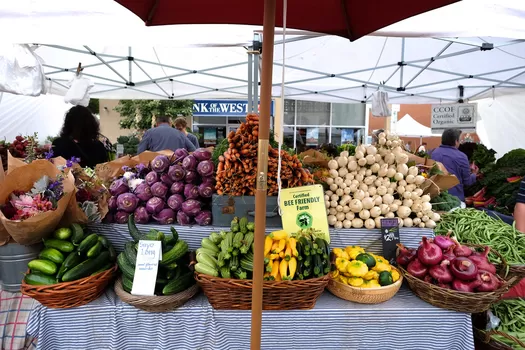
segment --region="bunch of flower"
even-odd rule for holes
[[[102,219],[102,214],[100,211],[100,204],[104,203],[105,206],[110,193],[103,184],[101,180],[97,177],[94,170],[90,168],[82,168],[79,166],[73,166],[72,171],[75,178],[75,185],[77,189],[76,198],[78,204],[85,214],[89,222],[100,222]],[[70,161],[76,161],[77,164],[81,159],[73,159]]]
[[[60,175],[54,180],[45,175],[33,184],[33,186],[31,190],[27,192],[19,191],[14,191],[9,195],[9,200],[1,209],[3,214],[10,220],[24,220],[44,212],[55,210],[58,202],[64,194],[62,181],[64,176]]]

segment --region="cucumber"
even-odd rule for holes
[[[71,252],[66,258],[63,263],[62,266],[63,266],[67,269],[69,269],[77,265],[83,261],[82,257],[81,257],[75,252]]]
[[[179,236],[178,232],[174,227],[170,227],[171,233],[172,233],[172,237],[170,241],[171,246],[172,245],[176,244],[179,238]]]
[[[60,282],[63,275],[67,270],[67,268],[62,264],[59,269],[56,276],[56,281],[59,282]]]
[[[183,240],[179,240],[171,250],[163,254],[161,262],[161,265],[167,265],[176,261],[184,256],[188,251],[188,244],[184,241]]]
[[[163,241],[165,237],[164,233],[160,231],[153,229],[152,229],[146,234],[141,236],[139,240],[161,241]]]
[[[58,250],[54,248],[45,248],[40,252],[39,257],[41,259],[48,260],[53,262],[57,264],[62,264],[64,261],[64,255]]]
[[[139,241],[142,234],[138,229],[136,226],[134,218],[134,214],[130,214],[128,218],[128,230],[130,234],[130,235],[135,242],[137,242]]]
[[[172,270],[168,270],[166,274],[166,278],[169,280],[176,278],[178,278],[180,276],[181,272],[182,269],[180,267]]]
[[[105,265],[100,269],[91,274],[91,276],[97,275],[98,274],[111,268],[112,266],[113,268],[113,263],[108,263]]]
[[[46,260],[40,259],[36,259],[31,261],[27,264],[32,273],[33,272],[37,271],[47,275],[55,275],[57,272],[57,266],[54,262]]]
[[[99,241],[97,241],[94,246],[93,246],[87,251],[86,256],[89,258],[93,258],[100,254],[102,250],[102,243]]]
[[[203,238],[201,242],[201,247],[212,251],[215,252],[215,255],[219,253],[220,249],[208,238]]]
[[[126,258],[124,253],[120,253],[117,258],[117,263],[123,275],[124,276],[133,280],[135,271],[135,266],[132,266]]]
[[[53,248],[65,253],[69,253],[73,251],[74,249],[74,245],[70,242],[63,240],[56,239],[52,238],[48,239],[44,239],[44,246],[47,248]]]
[[[162,295],[170,295],[178,293],[184,291],[195,283],[195,281],[193,277],[193,273],[190,271],[181,276],[177,279],[174,279],[168,282],[164,287],[162,291]]]
[[[125,243],[124,248],[124,252],[126,259],[133,268],[136,266],[137,252],[134,247],[134,243],[133,241],[129,241]]]
[[[83,228],[82,228],[80,224],[74,223],[72,224],[71,225],[71,229],[72,233],[71,238],[71,242],[76,245],[80,244],[84,237],[85,236]]]
[[[66,240],[70,238],[72,234],[72,230],[69,228],[59,228],[53,233],[53,237],[57,239]]]
[[[101,243],[104,248],[108,249],[111,245],[111,244],[107,238],[101,235],[99,235],[98,239]]]
[[[69,270],[62,276],[62,281],[67,282],[77,280],[88,276],[99,269],[106,264],[109,260],[109,252],[104,251],[96,257],[92,259],[89,259],[83,262]]]
[[[212,268],[207,265],[201,263],[197,263],[196,265],[195,263],[195,270],[199,273],[216,277],[218,277],[219,273],[218,273],[217,269]]]
[[[218,264],[217,260],[213,257],[203,252],[199,252],[201,253],[197,253],[197,262],[202,263],[216,269],[218,268]]]
[[[98,243],[98,235],[95,233],[93,233],[89,235],[83,240],[82,241],[78,247],[78,252],[81,254],[86,254],[89,250],[91,248],[97,243]]]
[[[113,246],[109,244],[108,251],[110,254],[110,260],[111,262],[115,262],[117,258],[117,255],[115,250]]]
[[[167,272],[177,269],[178,265],[177,262],[174,262],[164,266],[165,269],[169,271]]]
[[[131,292],[133,285],[133,278],[131,278],[131,279],[125,276],[122,276],[122,286],[125,291],[129,293],[131,293]]]
[[[36,273],[30,273],[25,275],[24,280],[27,284],[34,285],[50,285],[55,284],[57,283],[55,278],[48,275],[43,274],[35,272]]]

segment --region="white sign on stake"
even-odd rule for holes
[[[471,104],[448,104],[432,105],[431,114],[431,126],[432,132],[441,132],[446,129],[452,128],[456,128],[460,129],[464,132],[475,132],[477,119],[477,104],[473,103]]]
[[[162,258],[162,247],[160,241],[150,241],[140,240],[138,244],[137,258],[131,294],[136,295],[153,296],[154,294],[159,262]]]

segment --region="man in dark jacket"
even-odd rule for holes
[[[178,149],[184,148],[191,152],[195,151],[195,147],[187,137],[180,131],[170,126],[170,118],[167,116],[159,116],[155,119],[157,120],[157,126],[154,128],[146,131],[138,147],[138,153],[141,153],[147,150],[156,152],[163,150],[170,150],[174,151]]]
[[[460,143],[461,130],[457,129],[447,129],[443,132],[441,145],[432,152],[432,159],[443,164],[447,171],[457,177],[459,181],[459,184],[449,189],[448,192],[457,197],[463,202],[465,201],[464,188],[465,186],[469,186],[475,183],[477,176],[475,172],[472,174],[470,165],[467,156],[462,152],[458,150]]]

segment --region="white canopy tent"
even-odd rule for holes
[[[411,117],[410,114],[406,114],[395,123],[395,130],[393,130],[398,136],[407,137],[417,137],[421,138],[426,137],[441,136],[438,134],[433,134],[430,127],[427,127],[421,124]]]

